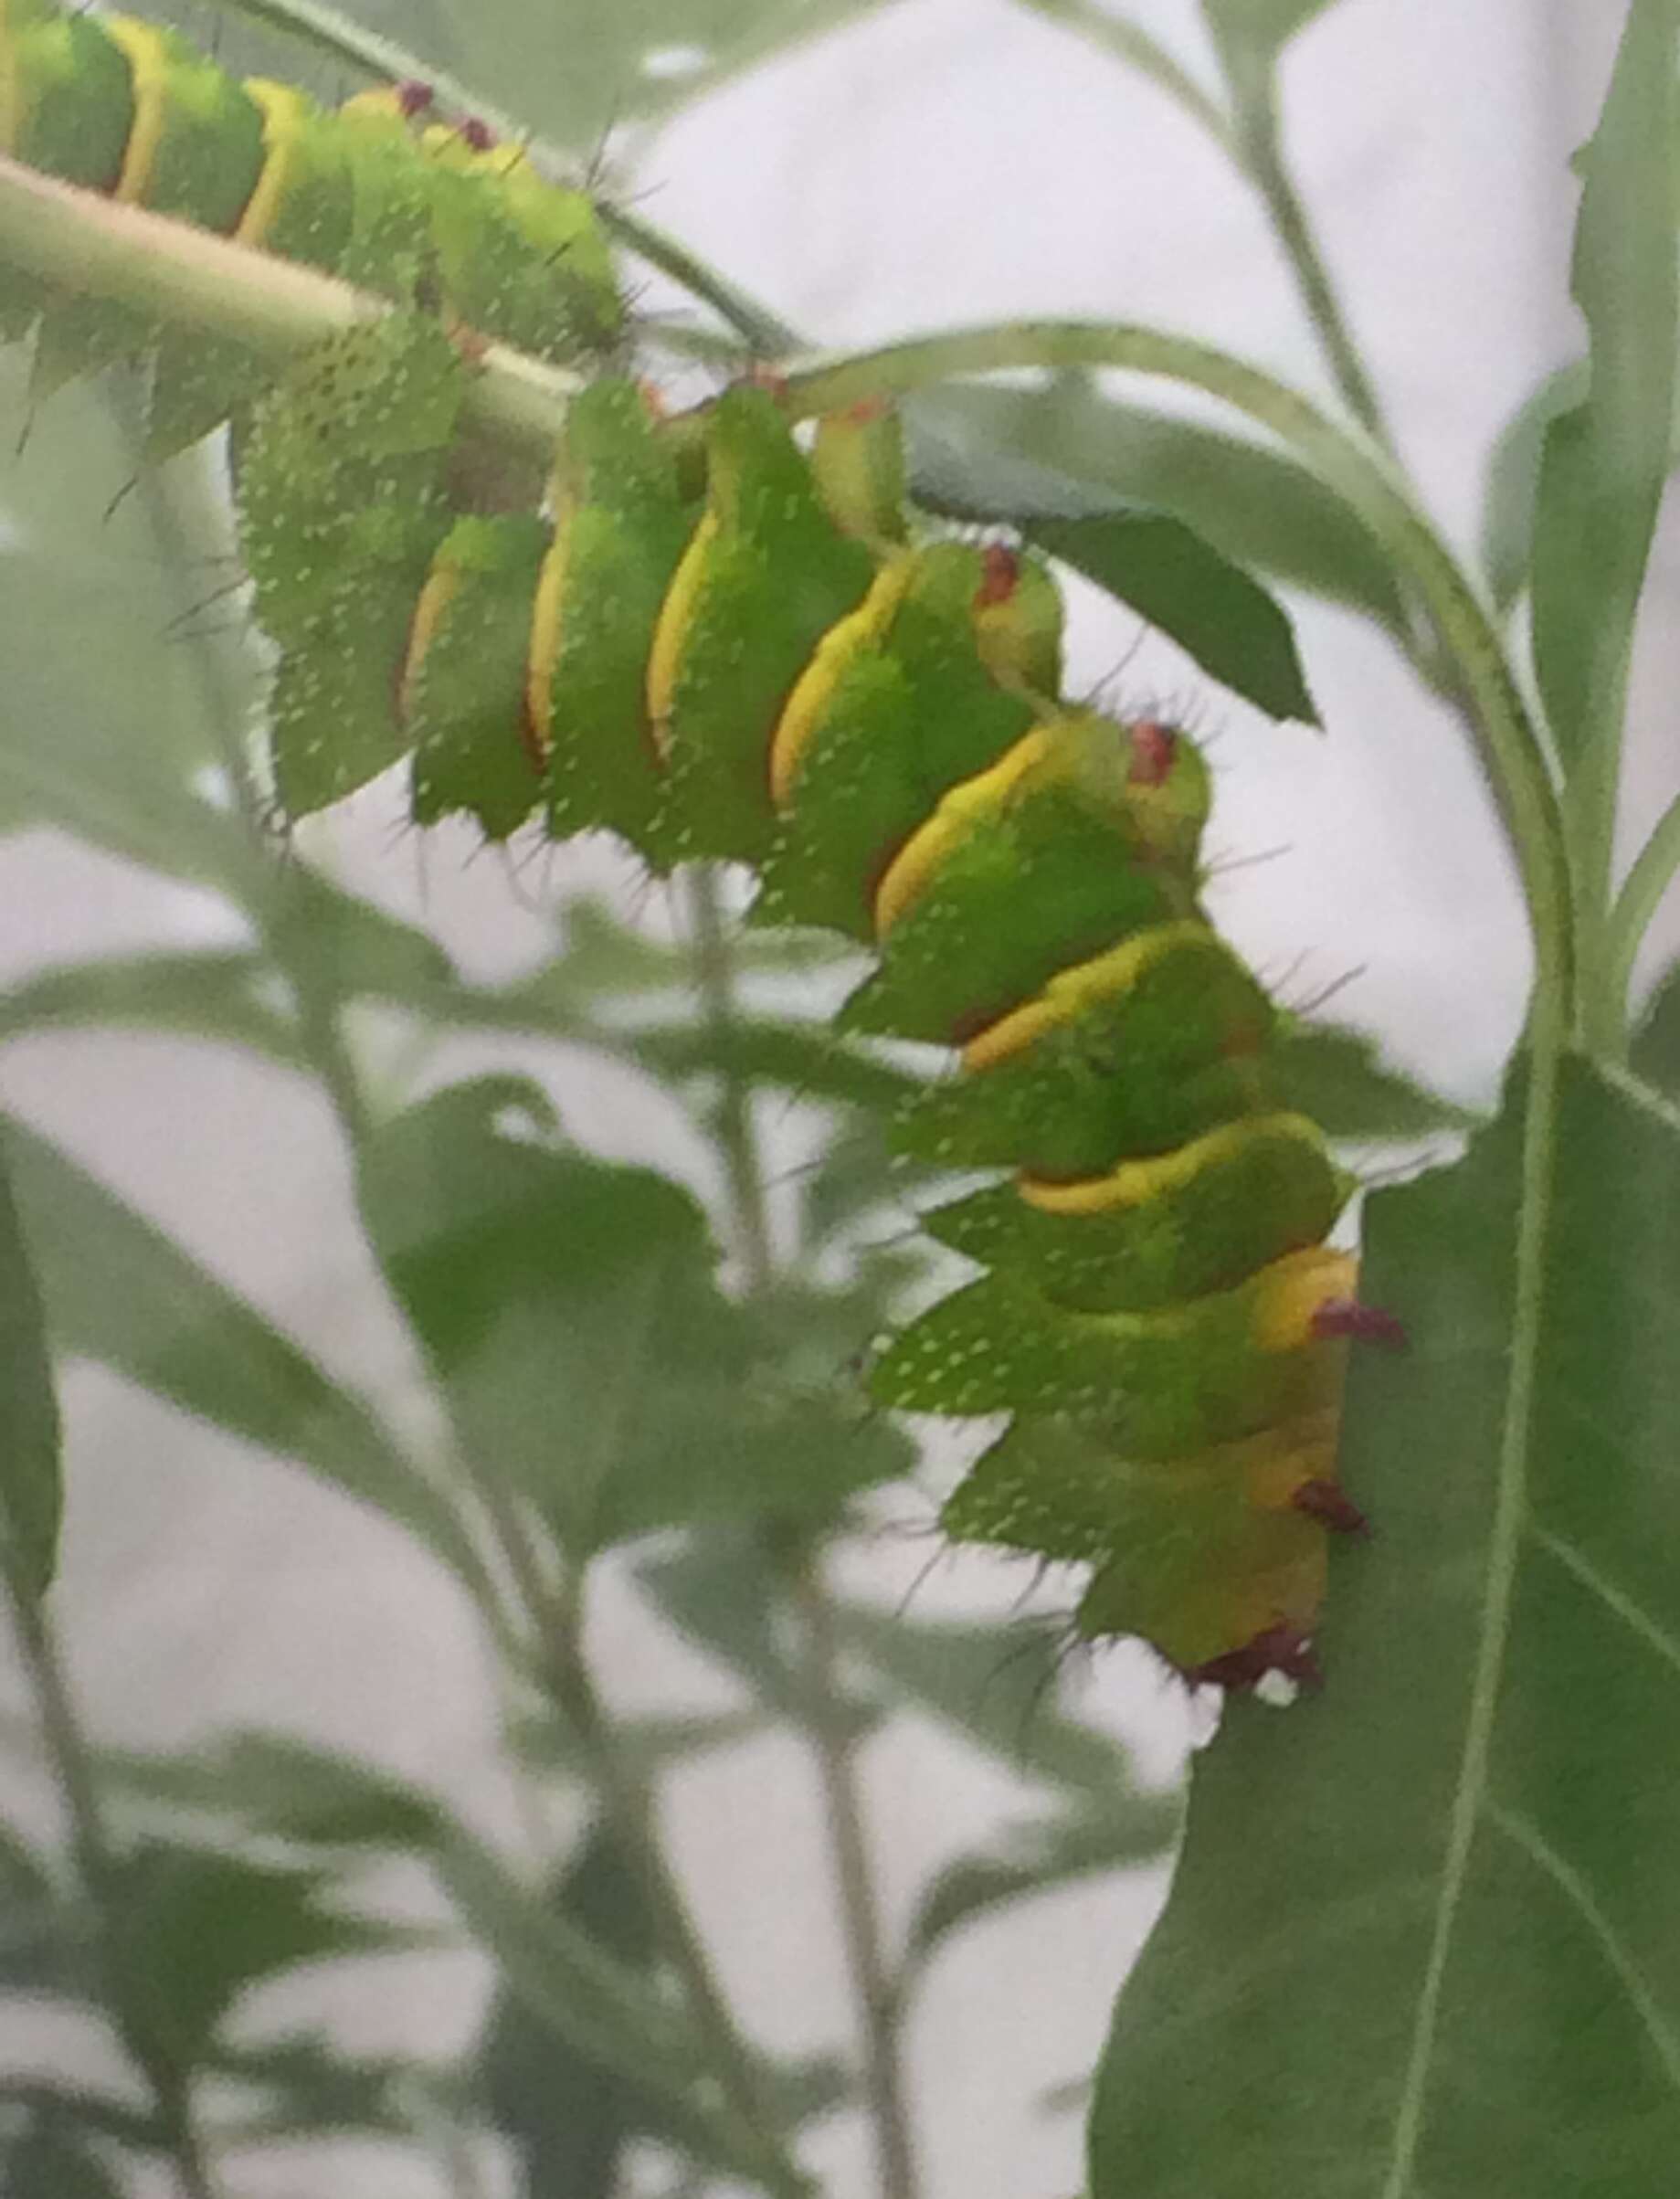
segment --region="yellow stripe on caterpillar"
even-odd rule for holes
[[[989,811],[1002,809],[1020,782],[1051,756],[1053,739],[1051,729],[1041,726],[1024,736],[994,766],[961,783],[942,798],[931,818],[904,842],[881,879],[874,896],[873,910],[877,936],[884,936],[925,889],[954,846],[964,838],[973,824]]]
[[[123,52],[131,66],[134,107],[132,122],[113,196],[122,203],[143,204],[164,131],[167,106],[167,43],[157,26],[122,15],[107,19],[103,26],[113,43]]]
[[[1294,1112],[1241,1117],[1160,1155],[1124,1162],[1104,1175],[1060,1183],[1022,1175],[1016,1187],[1024,1202],[1050,1215],[1072,1216],[1141,1206],[1172,1192],[1210,1167],[1215,1166],[1257,1140],[1286,1138],[1322,1152],[1326,1142],[1315,1123]]]
[[[779,809],[787,807],[810,736],[835,687],[854,656],[878,640],[893,620],[916,572],[916,554],[906,552],[890,558],[878,573],[861,604],[826,633],[787,696],[770,743],[769,778],[771,798]]]
[[[649,651],[646,687],[648,714],[657,752],[662,759],[670,755],[670,720],[678,671],[693,608],[703,585],[720,523],[716,510],[708,510],[701,518],[678,565],[661,607]]]
[[[1022,1052],[1048,1031],[1074,1021],[1093,1002],[1128,992],[1147,968],[1193,942],[1217,948],[1222,946],[1211,927],[1203,922],[1189,920],[1157,926],[1098,956],[1057,974],[1037,998],[978,1031],[963,1048],[962,1065],[967,1072],[978,1072]]]
[[[441,559],[434,563],[416,602],[397,686],[397,717],[405,724],[412,718],[427,650],[444,619],[460,584],[460,567]]]
[[[233,233],[234,242],[260,248],[290,189],[298,163],[301,139],[300,126],[312,103],[295,87],[268,79],[247,79],[242,88],[262,115],[264,158],[257,184]]]

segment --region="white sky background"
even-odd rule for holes
[[[640,149],[649,214],[821,342],[852,344],[945,322],[1039,312],[1139,318],[1216,341],[1322,394],[1327,387],[1281,261],[1237,183],[1161,94],[999,0],[917,0],[734,85]],[[68,1381],[72,1483],[61,1613],[85,1704],[102,1732],[143,1746],[247,1722],[301,1729],[449,1788],[484,1825],[516,1837],[517,1817],[494,1768],[493,1704],[473,1623],[449,1587],[397,1535],[272,1461],[248,1457],[97,1371]],[[1455,543],[1473,543],[1485,453],[1496,426],[1576,342],[1565,289],[1573,191],[1562,165],[1596,107],[1620,11],[1595,0],[1342,0],[1290,52],[1285,111],[1300,182],[1410,464]],[[1336,1012],[1385,1033],[1396,1055],[1465,1097],[1485,1098],[1519,1020],[1527,950],[1476,776],[1451,722],[1421,698],[1382,640],[1347,616],[1303,604],[1298,625],[1327,733],[1273,727],[1223,697],[1205,701],[1220,787],[1212,840],[1230,853],[1284,851],[1220,883],[1219,913],[1255,961],[1306,993],[1357,967]],[[88,1033],[9,1049],[0,1089],[347,1377],[400,1390],[404,1347],[349,1224],[348,1184],[324,1111],[305,1089],[213,1049]],[[1054,2199],[1079,2187],[1079,2117],[1041,2112],[1041,2090],[1089,2071],[1115,1982],[1147,1919],[1148,1888],[1108,1886],[1024,1908],[957,1940],[931,1973],[911,2043],[930,2199]],[[811,1889],[821,1882],[815,1785],[797,1749],[773,1742],[705,1759],[671,1795],[678,1849],[751,2028],[791,2049],[831,2044],[847,2020],[839,1952]],[[8,967],[203,937],[205,905],[179,889],[44,836],[2,847]],[[893,1920],[938,1858],[1031,1813],[1027,1793],[933,1728],[902,1718],[870,1749],[871,1809]],[[466,841],[434,846],[424,876],[365,807],[316,830],[361,891],[430,921],[472,971],[503,970],[534,952],[541,931],[493,861],[465,865]],[[358,2047],[447,2051],[476,2027],[473,1965],[435,1959],[288,2001],[333,2010]],[[626,1709],[725,1701],[729,1692],[618,1596],[605,1599],[596,1647],[609,1689]],[[566,1124],[603,1150],[699,1163],[659,1105],[554,1060]],[[426,2172],[346,2155],[248,2176],[237,2199],[438,2199]],[[1100,1662],[1080,1699],[1168,1757],[1173,1704],[1139,1655]],[[1646,651],[1635,805],[1653,813],[1674,782],[1673,745],[1657,715],[1673,654]],[[1137,639],[1136,622],[1081,591],[1070,686],[1109,671]],[[810,2158],[836,2199],[867,2192],[867,2149],[840,2119],[816,2133]],[[927,1584],[919,1610],[974,1609],[1016,1583],[978,1559]],[[889,1539],[848,1562],[847,1581],[897,1596],[925,1553]],[[1134,0],[1130,9],[1197,65],[1205,58],[1190,0]],[[1121,691],[1197,691],[1180,659],[1146,641]],[[1672,611],[1677,578],[1671,538],[1655,588]],[[562,856],[557,882],[596,869]]]

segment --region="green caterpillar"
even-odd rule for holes
[[[518,148],[494,144],[480,125],[425,123],[431,96],[419,85],[360,95],[331,112],[283,82],[235,79],[172,31],[132,17],[67,13],[48,0],[0,0],[0,151],[57,177],[332,273],[402,303],[424,297],[441,318],[552,361],[607,357],[624,334],[625,314],[609,253],[586,193],[545,183]],[[120,359],[155,356],[148,456],[160,459],[195,441],[263,388],[267,376],[237,345],[168,336],[129,310],[11,274],[0,289],[0,338],[35,333],[34,395],[42,398],[69,377]]]
[[[749,863],[761,880],[755,921],[828,926],[870,947],[874,967],[840,1012],[843,1028],[949,1047],[956,1071],[925,1087],[893,1128],[904,1153],[998,1177],[923,1216],[929,1232],[981,1272],[898,1334],[871,1369],[875,1397],[910,1411],[1013,1417],[943,1507],[948,1534],[1089,1568],[1075,1624],[1083,1635],[1142,1634],[1188,1676],[1252,1686],[1273,1673],[1309,1678],[1330,1533],[1363,1525],[1335,1477],[1337,1415],[1346,1340],[1372,1323],[1353,1303],[1354,1261],[1325,1242],[1352,1187],[1317,1130],[1282,1096],[1275,1008],[1200,910],[1199,861],[1210,779],[1193,742],[1157,722],[1125,724],[1060,700],[1060,596],[1044,566],[1007,548],[920,533],[905,513],[896,421],[880,407],[822,421],[803,450],[768,386],[732,387],[694,421],[665,422],[634,382],[603,375],[575,399],[540,512],[464,509],[457,428],[470,366],[453,325],[507,334],[519,282],[478,292],[460,238],[541,229],[518,167],[489,181],[473,145],[413,138],[396,95],[339,118],[233,86],[257,110],[297,116],[226,185],[217,210],[237,225],[268,190],[272,248],[295,248],[282,212],[304,223],[305,177],[348,174],[322,253],[407,303],[326,345],[254,405],[239,454],[238,511],[258,618],[277,650],[269,739],[276,801],[292,818],[333,803],[406,755],[417,822],[464,810],[498,839],[535,817],[551,838],[608,827],[661,872],[692,857]],[[78,180],[122,189],[141,125],[169,139],[140,48],[172,86],[190,72],[174,41],[9,0],[0,124],[20,154],[68,174],[67,144],[83,145]],[[157,396],[175,427],[248,399],[159,350]],[[119,79],[133,114],[95,155],[65,118]],[[32,300],[42,344],[77,301]],[[600,335],[618,300],[609,270],[590,290]],[[230,94],[213,71],[194,79],[217,114]],[[280,141],[317,149],[277,173]]]

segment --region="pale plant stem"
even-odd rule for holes
[[[64,1803],[72,1855],[84,1898],[96,1917],[105,1920],[111,1913],[116,1861],[104,1824],[90,1754],[77,1715],[53,1629],[41,1604],[13,1591],[11,1601],[15,1629],[37,1704],[42,1739]],[[190,2073],[136,2026],[109,1971],[109,1957],[101,1945],[99,1965],[108,2017],[153,2091],[158,2117],[185,2199],[218,2199],[192,2110]]]
[[[824,1793],[825,1814],[843,1917],[846,1953],[862,2031],[864,2080],[875,2149],[878,2185],[882,2199],[914,2199],[917,2190],[915,2151],[901,2042],[901,2005],[890,1966],[862,1809],[855,1746],[840,1683],[833,1615],[818,1549],[808,1548],[795,1554],[787,1568],[805,1640],[805,1668],[811,1707],[809,1728]]]
[[[864,2086],[882,2199],[916,2199],[915,2156],[899,2028],[900,2007],[893,1985],[864,1823],[861,1791],[839,1675],[832,1616],[818,1548],[809,1537],[770,1536],[771,1553],[787,1586],[802,1637],[808,1704],[805,1726],[817,1761],[843,1945],[856,2005]],[[728,1066],[728,1040],[736,1014],[732,965],[715,872],[702,868],[692,881],[690,898],[697,990],[704,1017],[725,1063],[718,1115],[735,1236],[749,1293],[766,1290],[775,1278],[774,1252],[764,1195],[765,1174],[752,1115],[752,1086]]]

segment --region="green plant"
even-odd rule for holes
[[[262,845],[265,796],[238,731],[248,674],[206,651],[189,712],[160,708],[155,743],[66,759],[61,707],[7,733],[26,813],[210,884],[249,919],[259,946],[46,975],[14,997],[8,1029],[106,1019],[213,1031],[316,1077],[353,1153],[361,1217],[421,1348],[449,1433],[434,1459],[322,1373],[37,1134],[8,1144],[24,1232],[13,1231],[8,1571],[44,1731],[70,1807],[76,1886],[19,1844],[15,1980],[101,2003],[151,2091],[143,2112],[63,2087],[20,2086],[13,2179],[97,2189],[112,2143],[169,2155],[190,2192],[217,2190],[224,2138],[206,2144],[201,2096],[218,2072],[263,2088],[268,2128],[401,2126],[460,2159],[460,2133],[486,2116],[514,2133],[532,2190],[612,2188],[628,2140],[650,2135],[704,2178],[798,2189],[794,2138],[848,2078],[767,2062],[739,2031],[658,1834],[650,1787],[660,1767],[732,1731],[610,1718],[585,1652],[591,1569],[603,1553],[670,1526],[686,1544],[647,1577],[676,1619],[808,1735],[823,1772],[883,2190],[903,2199],[914,2180],[897,2046],[908,1987],[927,1951],[956,1924],[998,1901],[1160,1848],[1171,1809],[1137,1793],[1114,1755],[1049,1716],[1022,1745],[1068,1791],[1024,1856],[977,1858],[930,1889],[903,1960],[885,1953],[860,1823],[841,1651],[997,1739],[971,1681],[997,1637],[884,1622],[836,1597],[823,1552],[861,1492],[906,1469],[894,1430],[859,1418],[839,1369],[878,1326],[905,1271],[897,1255],[861,1254],[847,1235],[903,1182],[869,1130],[912,1089],[907,1073],[849,1034],[748,1011],[744,961],[766,973],[820,952],[722,923],[717,881],[691,886],[692,945],[663,950],[599,917],[534,978],[502,988],[466,986],[425,937],[374,913]],[[1490,566],[1507,606],[1527,586],[1542,722],[1489,608],[1406,487],[1291,183],[1277,129],[1275,68],[1286,38],[1318,9],[1205,7],[1224,77],[1219,100],[1105,12],[1041,7],[1142,67],[1212,131],[1271,209],[1355,426],[1239,362],[1148,328],[1037,322],[917,339],[848,359],[800,362],[790,333],[644,225],[604,205],[603,221],[713,306],[749,353],[776,355],[784,403],[827,417],[1000,367],[1059,369],[1047,392],[963,389],[923,417],[1041,462],[1031,493],[947,452],[910,479],[930,509],[1011,521],[1022,538],[1132,603],[1218,678],[1280,714],[1310,711],[1287,626],[1270,597],[1204,537],[1242,539],[1242,562],[1322,589],[1374,617],[1462,717],[1499,800],[1531,920],[1537,977],[1524,1044],[1465,1160],[1367,1201],[1361,1292],[1410,1337],[1403,1359],[1359,1355],[1349,1383],[1339,1471],[1380,1538],[1333,1594],[1322,1635],[1335,1686],[1285,1718],[1237,1705],[1199,1779],[1168,1920],[1126,1987],[1092,2114],[1092,2196],[1191,2187],[1274,2193],[1657,2192],[1674,2154],[1680,1915],[1662,1868],[1677,1796],[1644,1769],[1673,1726],[1674,1505],[1663,1443],[1675,1421],[1661,1316],[1673,1291],[1672,983],[1629,1022],[1632,954],[1680,855],[1674,810],[1612,893],[1611,846],[1632,618],[1668,460],[1675,349],[1674,11],[1634,0],[1603,117],[1586,160],[1575,279],[1592,344],[1588,386],[1553,392],[1530,504],[1520,455],[1502,467],[1490,513]],[[591,1800],[597,1826],[543,1897],[434,1800],[366,1767],[248,1735],[196,1760],[100,1760],[79,1734],[42,1601],[56,1538],[56,1441],[31,1259],[58,1347],[97,1357],[399,1517],[474,1596],[511,1678],[542,1704],[540,1750]],[[502,832],[530,807],[528,787],[491,780],[470,668],[499,661],[523,693],[528,652],[501,635],[509,560],[534,587],[545,538],[513,527],[449,534],[442,475],[458,406],[481,493],[544,468],[576,383],[569,367],[474,347],[476,373],[442,413],[388,404],[390,360],[356,365],[407,326],[362,295],[10,171],[0,176],[0,253],[25,271],[18,316],[69,321],[37,378],[185,333],[238,345],[239,493],[262,622],[281,646],[273,777],[292,811],[331,802],[409,744],[386,731],[395,669],[419,758],[417,815],[463,806]],[[505,1998],[472,2072],[363,2068],[312,2044],[237,2045],[224,2019],[254,1980],[324,1952],[352,1953],[391,1934],[317,1904],[352,1858],[402,1850],[424,1858],[466,1926],[495,1956]],[[729,1230],[744,1291],[722,1293],[691,1200],[658,1177],[610,1168],[555,1143],[546,1095],[528,1079],[475,1079],[395,1107],[368,1085],[345,1012],[375,998],[433,1026],[554,1036],[634,1063],[694,1103],[729,1188]],[[637,836],[661,864],[684,851],[769,858],[773,893],[808,874],[809,849],[785,876],[737,792],[713,772],[728,713],[689,761],[671,711],[671,820],[656,797]],[[1344,1137],[1404,1136],[1461,1120],[1332,1031],[1301,1043],[1312,1112]],[[791,1261],[774,1253],[755,1093],[815,1095],[844,1131],[807,1201],[807,1237]],[[405,139],[350,222],[357,280],[416,293],[434,344],[449,253],[428,210],[394,259],[366,248],[410,203]],[[1108,366],[1168,377],[1227,403],[1284,446],[1138,418],[1083,378]],[[1021,1539],[1057,1557],[1089,1534],[1053,1446],[1010,1466],[1043,1523]],[[277,0],[246,11],[307,33],[343,62],[435,76],[321,11]],[[46,544],[23,570],[34,662],[84,612]],[[158,539],[179,562],[218,538],[204,495],[143,473]],[[283,1866],[204,1835],[143,1840],[143,1802],[242,1824],[294,1850]],[[878,447],[837,460],[867,533],[893,534],[900,502]],[[844,525],[833,599],[784,649],[774,696],[853,599],[867,568]],[[155,452],[203,418],[177,380],[132,446]],[[698,1014],[627,1025],[614,1010],[686,983]],[[1132,852],[1189,813],[1130,802]],[[1015,1333],[997,1310],[959,1341],[988,1361]],[[239,797],[233,818],[194,789],[218,756]],[[285,529],[349,552],[322,582]],[[438,582],[428,640],[409,631],[413,602]],[[774,592],[726,635],[756,642]],[[473,612],[453,686],[450,622]],[[1191,1510],[1176,1490],[1162,1515],[1176,1533]]]

